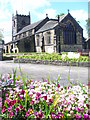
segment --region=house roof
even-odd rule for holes
[[[36,33],[39,33],[47,30],[52,29],[58,24],[58,21],[52,19],[50,20],[39,29]]]
[[[19,32],[14,35],[15,36],[22,33],[32,29],[34,28],[41,23],[41,22],[45,19],[41,20],[32,24],[29,25],[20,30]]]

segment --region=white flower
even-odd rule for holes
[[[72,107],[72,110],[75,110],[75,107]]]
[[[61,57],[63,61],[67,55],[66,54],[62,54],[62,56]]]
[[[68,57],[70,59],[76,58],[77,60],[80,56],[80,53],[78,53],[68,52],[67,58]]]

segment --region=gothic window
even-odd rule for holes
[[[64,31],[64,44],[76,44],[76,32],[72,24],[70,23],[68,23],[65,28]]]
[[[39,37],[39,35],[37,35],[37,46],[40,46]]]
[[[47,34],[47,44],[51,44],[51,33],[49,31]]]
[[[14,28],[15,26],[15,20],[14,22]]]
[[[39,46],[39,39],[37,39],[37,46]]]

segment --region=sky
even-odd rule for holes
[[[70,14],[75,18],[76,18],[77,21],[80,21],[80,23],[79,23],[83,29],[83,34],[86,39],[87,37],[86,25],[86,21],[88,18],[88,0],[0,0],[0,30],[2,31],[4,38],[3,38],[5,42],[6,43],[11,41],[12,39],[12,14],[16,15],[16,10],[17,10],[19,15],[20,14],[28,15],[30,11],[31,17],[31,23],[37,22],[38,21],[46,17],[46,14],[48,14],[48,17],[51,18],[56,18],[56,15],[62,13],[68,14],[66,13],[68,13],[68,9],[70,10]]]

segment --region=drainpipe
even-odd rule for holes
[[[60,41],[60,16],[58,14],[58,23],[59,29],[58,27],[59,35],[59,41],[58,42],[59,54],[60,56],[61,52]]]

